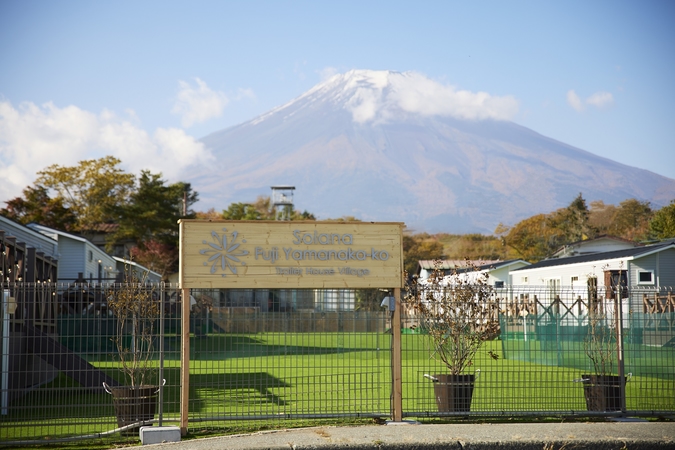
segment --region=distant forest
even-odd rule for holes
[[[418,260],[448,259],[497,260],[505,260],[521,258],[530,262],[535,262],[549,257],[565,245],[599,236],[608,235],[636,242],[651,242],[675,237],[675,199],[663,208],[653,209],[649,202],[645,202],[630,198],[617,205],[608,205],[601,201],[592,201],[589,206],[580,193],[567,207],[561,208],[547,214],[539,214],[525,219],[514,225],[499,224],[493,235],[473,234],[458,235],[445,233],[433,234],[421,233],[404,237],[405,265],[409,272],[414,271]]]
[[[119,167],[121,161],[110,155],[96,160],[85,160],[72,167],[52,165],[39,172],[34,184],[25,188],[20,196],[5,202],[0,214],[25,225],[32,222],[87,237],[108,228],[107,244],[110,249],[123,242],[133,242],[132,257],[141,264],[165,276],[177,270],[178,254],[178,218],[192,218],[240,220],[275,220],[280,212],[275,209],[269,197],[262,196],[252,203],[241,202],[233,203],[223,210],[195,211],[193,207],[199,198],[189,183],[180,182],[167,184],[161,174],[143,170],[138,177],[124,172]],[[492,235],[474,234],[405,234],[403,240],[405,269],[410,273],[415,271],[419,260],[447,259],[502,260],[520,258],[533,262],[549,257],[564,245],[604,235],[609,235],[637,242],[645,242],[675,238],[675,199],[663,208],[653,209],[649,202],[629,198],[618,205],[608,205],[600,201],[587,202],[580,193],[568,206],[549,213],[532,216],[513,225],[500,224]],[[291,210],[291,220],[317,220],[311,212]],[[327,220],[350,221],[359,219],[346,216]]]

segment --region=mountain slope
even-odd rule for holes
[[[288,103],[246,123],[210,135],[202,139],[218,161],[190,179],[205,204],[223,209],[231,202],[252,201],[259,195],[270,195],[270,185],[291,184],[296,186],[296,208],[314,213],[321,219],[351,215],[363,220],[402,221],[416,230],[457,232],[492,232],[499,222],[512,224],[526,217],[567,205],[580,191],[588,201],[599,200],[615,204],[628,198],[636,198],[663,205],[675,196],[675,181],[644,170],[629,167],[553,140],[504,119],[514,105],[511,99],[432,88],[428,79],[415,74],[376,71],[353,71],[334,77]]]

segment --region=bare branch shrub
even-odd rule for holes
[[[584,351],[593,364],[595,375],[608,375],[613,373],[616,356],[616,329],[608,323],[608,318],[604,311],[590,309],[588,319],[588,332],[584,342]]]
[[[484,342],[495,337],[499,330],[498,314],[499,310],[498,302],[494,295],[494,290],[488,283],[489,274],[480,272],[475,265],[467,261],[468,269],[461,270],[456,269],[447,277],[439,267],[439,263],[426,281],[419,281],[408,287],[406,300],[418,315],[422,332],[427,335],[432,357],[443,362],[452,375],[459,375],[472,364],[476,353]]]
[[[108,306],[116,318],[116,333],[112,339],[117,349],[117,355],[124,371],[133,387],[156,384],[153,376],[156,370],[153,360],[154,354],[154,331],[156,322],[159,317],[159,303],[155,296],[154,288],[146,283],[147,275],[140,278],[133,270],[130,265],[126,265],[124,282],[115,285],[109,296]]]

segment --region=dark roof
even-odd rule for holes
[[[675,248],[675,240],[663,243],[607,252],[601,252],[561,258],[553,258],[544,260],[522,268],[516,269],[513,271],[525,270],[565,265],[589,262],[603,260],[634,257],[638,257],[661,251],[667,248]]]

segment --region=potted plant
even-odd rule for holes
[[[128,263],[125,267],[124,283],[114,284],[108,296],[108,309],[113,314],[116,321],[115,335],[112,339],[117,350],[117,359],[128,383],[124,385],[112,387],[104,383],[104,387],[112,396],[119,428],[134,424],[140,425],[123,430],[123,434],[135,434],[143,422],[151,421],[154,417],[156,406],[156,395],[158,391],[158,384],[156,379],[157,369],[154,359],[154,334],[156,323],[160,313],[159,302],[152,286],[146,283],[147,275],[140,277]]]
[[[439,411],[466,412],[470,410],[472,395],[477,371],[466,373],[472,365],[476,354],[484,342],[495,337],[499,332],[498,311],[498,302],[493,296],[494,289],[488,284],[488,273],[480,272],[474,264],[467,260],[467,267],[463,269],[455,269],[448,276],[440,269],[438,263],[428,280],[414,282],[408,289],[407,300],[417,314],[422,334],[426,335],[431,357],[441,362],[446,366],[448,373],[428,376],[434,383],[435,398]],[[489,353],[494,359],[499,358],[495,353]]]
[[[617,326],[619,326],[615,316],[616,308],[620,307],[620,301],[615,298],[614,307],[614,314],[611,313],[612,306],[598,297],[597,280],[589,277],[588,290],[589,303],[587,332],[584,342],[584,350],[593,367],[593,374],[583,374],[580,380],[583,384],[586,403],[588,411],[622,411],[621,377],[613,373],[618,356]],[[621,295],[622,285],[617,289],[613,286],[607,286],[608,298]]]

